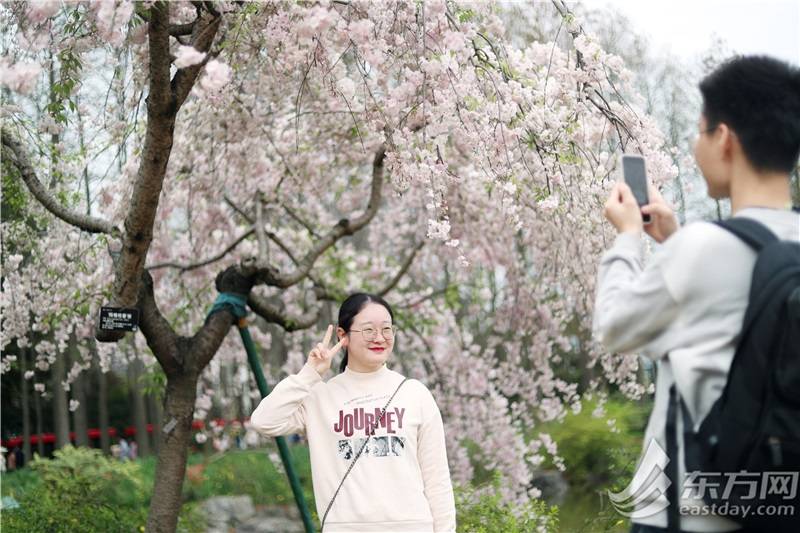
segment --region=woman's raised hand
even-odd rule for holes
[[[333,325],[329,325],[323,341],[317,345],[310,351],[307,363],[311,365],[321,376],[330,368],[332,359],[346,343],[346,335],[335,345],[332,347],[329,346],[333,331]]]

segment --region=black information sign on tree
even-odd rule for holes
[[[139,320],[139,310],[135,308],[127,308],[101,307],[100,314],[100,330],[112,330],[137,331]]]

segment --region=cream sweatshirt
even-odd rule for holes
[[[434,532],[455,531],[455,505],[446,454],[443,424],[440,412],[431,393],[420,381],[412,379],[403,384],[361,456],[345,481],[326,519],[324,533],[345,532]],[[325,382],[313,367],[306,364],[301,371],[282,380],[252,413],[250,421],[254,429],[266,436],[305,433],[309,444],[313,486],[320,521],[328,504],[371,427],[404,377],[384,366],[372,373],[358,373],[348,369]]]

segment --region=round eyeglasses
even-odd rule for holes
[[[386,326],[379,329],[370,327],[366,327],[361,330],[350,330],[350,332],[361,332],[364,341],[369,342],[375,340],[379,331],[385,340],[392,341],[397,331],[397,327],[393,325],[391,326]]]

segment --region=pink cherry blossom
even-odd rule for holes
[[[179,45],[174,63],[176,67],[183,68],[201,63],[206,58],[206,53],[201,53],[191,46]]]
[[[28,6],[26,12],[26,16],[30,22],[37,24],[43,22],[57,13],[61,6],[61,0],[36,0],[28,3]]]
[[[564,31],[582,26],[567,19],[560,42],[515,42],[490,2],[470,2],[470,17],[450,17],[462,4],[437,2],[353,2],[349,5],[292,3],[237,19],[236,4],[219,4],[228,38],[217,59],[209,60],[179,115],[146,263],[190,263],[217,255],[251,226],[227,201],[252,215],[262,195],[264,227],[300,257],[340,219],[359,215],[369,203],[374,156],[385,149],[383,195],[375,219],[355,237],[342,239],[313,264],[315,278],[336,293],[375,288],[392,279],[414,245],[424,241],[405,275],[385,297],[410,320],[389,366],[427,383],[443,412],[452,476],[459,483],[471,482],[476,471],[494,470],[503,477],[503,498],[516,503],[538,495],[528,489],[533,472],[549,457],[559,466],[557,443],[536,428],[544,421],[557,421],[579,408],[586,394],[611,386],[634,398],[647,392],[637,381],[636,356],[608,355],[589,333],[596,263],[611,235],[599,209],[616,168],[621,145],[640,148],[657,183],[670,181],[677,173],[653,118],[647,115],[623,63],[582,33],[573,41]],[[4,219],[2,247],[8,262],[3,281],[1,346],[31,344],[35,359],[29,379],[38,380],[67,348],[71,334],[85,350],[114,269],[106,241],[71,228],[31,201],[32,214],[47,221],[45,234],[34,238],[22,227]],[[102,149],[119,146],[120,158],[112,167],[114,178],[92,185],[91,212],[123,224],[142,159],[143,103],[150,82],[145,24],[127,41],[130,3],[101,2],[90,4],[95,26],[87,35],[66,43],[54,25],[54,40],[22,20],[22,33],[53,47],[68,46],[85,58],[97,56],[89,83],[77,84],[80,116],[93,142],[83,154],[75,136],[63,136],[57,170],[66,176],[103,175],[108,169]],[[194,335],[216,295],[213,280],[227,266],[257,257],[261,245],[255,237],[247,239],[218,261],[188,270],[169,267],[151,269],[159,308],[180,335]],[[251,409],[260,398],[238,336],[228,335],[200,378],[194,415],[205,419],[227,405]],[[253,325],[251,334],[268,362],[264,369],[272,383],[303,366],[314,329],[288,333]],[[136,358],[156,364],[141,332],[128,343],[96,345],[101,370],[108,372]],[[255,293],[280,301],[288,314],[299,316],[322,305],[308,284],[281,289],[257,285]],[[40,71],[20,72],[6,59],[0,66],[4,86],[44,99],[45,84],[36,85]],[[558,377],[567,359],[594,373],[588,389]],[[175,67],[186,68],[205,59],[197,49],[174,43]],[[292,271],[294,260],[269,241],[269,262],[280,272]],[[195,9],[186,2],[173,6],[171,23],[191,22]],[[8,254],[11,239],[29,244],[25,262]],[[54,192],[72,197],[82,183],[68,180]],[[44,121],[42,131],[29,132],[46,147],[52,124]],[[71,367],[63,388],[85,370],[81,360]],[[606,114],[588,99],[600,93],[610,102]],[[48,170],[48,158],[33,151],[33,166]],[[624,123],[630,134],[618,134],[608,115]],[[14,117],[37,124],[19,104]],[[259,437],[247,424],[246,442],[256,444]],[[481,443],[480,454],[467,449],[466,440]],[[286,215],[287,206],[313,231]],[[242,22],[241,33],[225,25]],[[197,443],[210,438],[200,431]]]
[[[21,62],[14,64],[9,64],[6,58],[0,59],[0,85],[7,87],[13,91],[23,94],[29,94],[35,87],[42,70],[40,66],[36,63],[26,62]]]
[[[200,82],[202,88],[210,92],[215,92],[219,91],[231,81],[232,71],[229,66],[217,60],[210,60],[205,67],[205,75]]]

